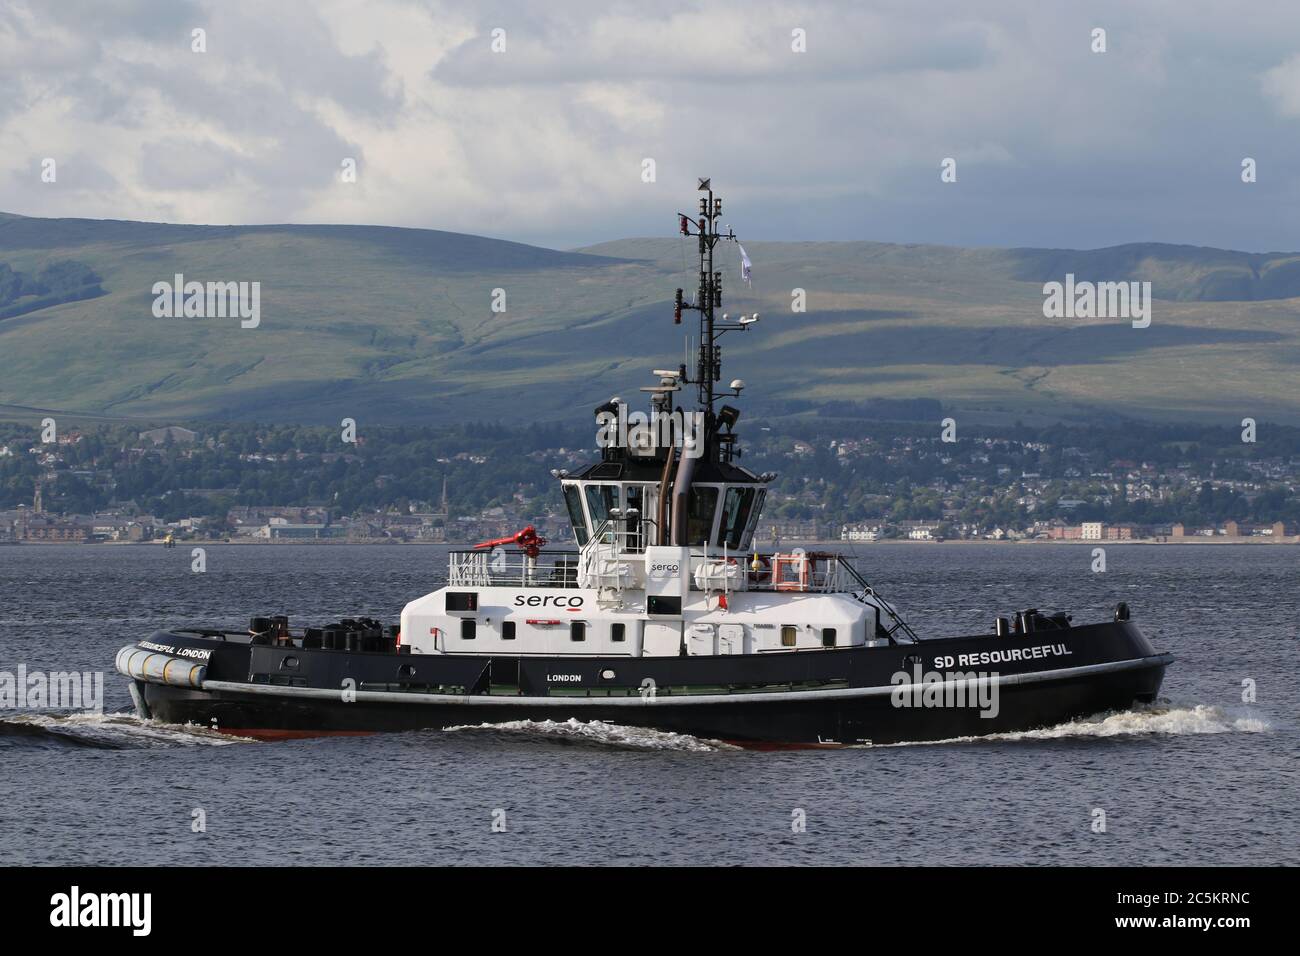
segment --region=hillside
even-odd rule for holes
[[[360,226],[200,226],[0,216],[0,271],[23,296],[0,323],[0,416],[17,418],[38,409],[106,418],[250,420],[328,424],[348,415],[363,423],[441,422],[468,419],[573,419],[612,394],[633,395],[649,368],[679,363],[684,344],[666,305],[675,286],[692,287],[690,249],[674,238],[624,240],[568,252],[432,230]],[[867,409],[943,406],[973,420],[1090,420],[1102,417],[1239,421],[1242,416],[1300,423],[1300,257],[1152,244],[1098,250],[976,249],[872,243],[745,243],[755,266],[753,289],[740,283],[734,249],[723,251],[730,312],[762,311],[764,322],[746,334],[729,336],[725,376],[743,377],[751,385],[752,411],[791,412],[874,401]],[[1150,279],[1157,299],[1151,328],[1136,330],[1121,320],[1044,319],[1042,285],[1069,272],[1084,280]],[[261,323],[242,329],[237,319],[153,317],[151,286],[180,272],[188,280],[261,282]],[[807,289],[808,313],[791,315],[790,294],[795,287]],[[48,297],[85,295],[76,301],[43,302],[30,288],[43,276]],[[506,291],[506,313],[490,310],[495,288]]]

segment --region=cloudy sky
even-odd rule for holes
[[[6,0],[0,8],[0,210],[22,214],[216,223],[285,222],[369,223],[450,229],[564,247],[629,236],[673,233],[672,213],[690,203],[695,175],[712,175],[738,233],[758,239],[862,239],[978,245],[1094,246],[1152,240],[1263,250],[1300,250],[1300,7],[1292,0],[1238,4],[1189,0],[984,0],[869,2],[440,2],[425,0]],[[957,161],[957,183],[940,182],[941,160]],[[1258,182],[1240,181],[1245,157],[1257,161]],[[57,182],[40,181],[45,158],[56,159]],[[356,160],[357,182],[341,182],[342,162]],[[1094,28],[1106,29],[1106,53],[1092,52]],[[206,53],[192,51],[194,29],[206,31]],[[791,50],[794,30],[805,31],[806,53]],[[641,181],[646,158],[655,160],[656,182]],[[505,50],[493,52],[493,31],[504,31]]]

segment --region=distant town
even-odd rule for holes
[[[558,547],[572,542],[552,469],[575,469],[597,457],[593,434],[554,426],[513,428],[497,424],[360,429],[354,437],[325,427],[177,424],[144,429],[115,424],[47,431],[28,424],[0,423],[0,543],[154,543],[183,541],[466,544],[511,534],[530,524]],[[1119,423],[1105,428],[1012,426],[946,440],[937,426],[870,422],[815,416],[753,423],[745,434],[745,465],[777,473],[757,535],[758,545],[814,541],[866,542],[968,540],[1070,542],[1300,542],[1300,429],[1267,426],[1253,443],[1227,428]]]

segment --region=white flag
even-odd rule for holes
[[[752,268],[752,264],[742,245],[737,242],[741,258],[741,268],[742,278],[747,284],[752,286],[751,278]]]

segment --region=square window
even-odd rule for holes
[[[478,607],[477,592],[448,592],[446,596],[446,610],[451,611],[476,611]]]

